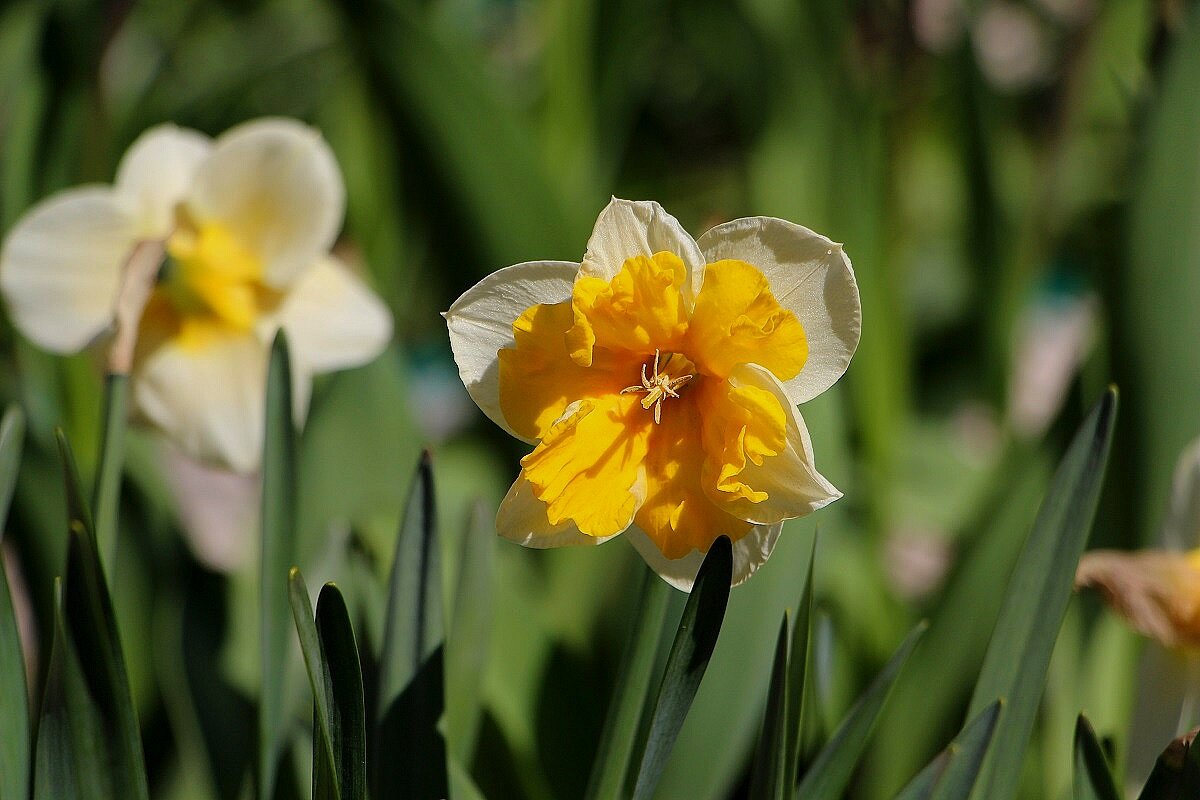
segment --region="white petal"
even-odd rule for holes
[[[312,374],[347,368],[369,362],[381,353],[391,338],[392,318],[386,306],[357,276],[331,255],[321,259],[301,276],[285,298],[275,320],[286,330],[295,366]]]
[[[276,287],[286,287],[321,256],[328,252],[341,226],[346,198],[341,173],[331,149],[317,131],[291,119],[264,119],[241,124],[217,138],[211,156],[198,168],[193,189],[187,200],[188,209],[198,223],[218,222],[236,233],[242,241],[264,260],[265,281]]]
[[[499,270],[485,278],[459,297],[445,314],[453,353],[463,383],[478,406],[493,422],[515,437],[520,438],[507,424],[500,407],[498,351],[514,344],[512,324],[522,313],[533,305],[558,303],[570,298],[579,264],[547,261],[522,263]]]
[[[798,225],[776,218],[755,217],[735,220],[715,227],[700,237],[699,243],[709,263],[726,258],[742,260],[760,269],[768,279],[773,293],[781,305],[794,313],[803,326],[809,347],[808,360],[799,374],[784,384],[793,403],[803,403],[822,393],[843,375],[859,342],[861,322],[859,293],[851,264],[841,245]]]
[[[140,237],[147,239],[164,239],[174,228],[176,207],[190,191],[198,167],[208,156],[213,146],[209,137],[196,131],[171,124],[163,124],[147,130],[126,151],[118,168],[115,184],[116,191],[129,200],[137,211]]]
[[[599,216],[587,245],[587,250],[580,269],[580,275],[594,276],[609,280],[617,274],[627,258],[641,255],[648,256],[665,251],[678,255],[688,269],[690,280],[688,300],[692,301],[702,285],[705,260],[696,242],[683,228],[680,223],[656,202],[623,200],[614,197]]]
[[[135,370],[133,377],[134,400],[138,411],[156,427],[165,433],[185,454],[204,461],[228,466],[239,472],[250,472],[257,468],[260,460],[263,434],[268,348],[255,335],[230,335],[183,346],[177,339],[169,340],[151,353]]]
[[[765,458],[760,466],[748,461],[741,474],[747,485],[768,494],[767,500],[753,505],[754,515],[746,520],[758,524],[771,524],[806,515],[823,507],[840,498],[842,494],[816,470],[809,432],[798,410],[788,397],[782,384],[767,369],[755,364],[742,364],[728,378],[734,386],[751,386],[773,393],[787,416],[787,445],[784,451],[775,456]]]
[[[514,482],[501,504],[497,514],[496,524],[498,535],[527,547],[540,549],[563,546],[593,546],[607,541],[617,536],[595,537],[581,533],[569,520],[557,526],[549,523],[546,504],[535,496],[528,481],[522,475]]]
[[[632,526],[624,533],[648,565],[668,583],[681,591],[690,592],[704,557],[699,551],[693,550],[681,559],[667,559],[646,533],[636,526]],[[758,525],[732,545],[733,565],[731,586],[736,586],[747,580],[768,559],[776,544],[783,527],[782,523],[771,525]]]
[[[42,348],[61,353],[79,352],[111,324],[121,281],[123,268],[136,243],[135,217],[129,206],[108,187],[81,187],[57,194],[35,206],[18,221],[9,234],[0,253],[0,285],[14,323],[23,334]]]

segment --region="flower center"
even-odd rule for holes
[[[641,370],[641,383],[629,386],[621,390],[621,394],[632,393],[645,393],[646,397],[640,401],[643,408],[647,410],[653,409],[655,424],[661,423],[661,410],[664,400],[668,398],[678,398],[680,390],[695,377],[696,369],[693,363],[683,355],[676,353],[667,353],[664,358],[656,348],[652,364],[652,374],[648,375],[649,361],[643,363]]]
[[[262,267],[260,259],[248,249],[226,228],[219,224],[207,223],[196,228],[186,224],[180,226],[167,241],[166,249],[171,259],[164,272],[164,286],[171,301],[181,315],[214,317],[218,321],[238,331],[250,331],[270,293],[261,283]]]

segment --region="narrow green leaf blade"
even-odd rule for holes
[[[285,689],[291,621],[287,576],[295,558],[296,431],[293,423],[291,367],[286,337],[282,330],[276,336],[271,348],[267,381],[262,496],[260,586],[260,651],[261,661],[258,736],[258,796],[266,800],[274,796],[278,764],[285,738]]]
[[[814,534],[805,582],[793,627],[789,658],[787,718],[784,730],[788,738],[785,784],[788,791],[797,783],[803,735],[807,676],[811,659],[812,610],[814,586],[814,566],[819,533]]]
[[[417,798],[442,798],[449,792],[444,738],[437,726],[444,709],[444,638],[442,610],[442,579],[431,458],[427,451],[420,460],[398,537],[390,580],[379,676],[379,704],[375,712],[376,726],[373,794],[378,797]]]
[[[69,529],[73,531],[94,531],[87,500],[82,488],[82,483],[74,453],[62,429],[56,429],[55,436],[64,475]]]
[[[870,733],[904,664],[926,629],[928,624],[921,621],[906,638],[889,661],[858,700],[838,727],[805,774],[796,795],[805,800],[835,800],[841,797],[867,744]]]
[[[148,787],[138,721],[132,700],[127,671],[113,607],[95,543],[89,510],[83,495],[72,449],[60,430],[57,436],[66,482],[69,518],[69,532],[66,574],[63,584],[63,610],[69,647],[64,648],[64,681],[69,695],[72,690],[73,670],[69,654],[77,655],[88,701],[93,707],[98,733],[78,736],[73,740],[77,753],[95,751],[104,753],[97,768],[106,773],[117,797],[141,800],[148,797]],[[89,792],[92,788],[81,785],[81,791]]]
[[[1002,705],[998,699],[967,724],[950,745],[937,756],[896,796],[895,800],[966,800],[974,787],[993,736]]]
[[[325,678],[326,672],[319,635],[313,615],[313,609],[308,591],[300,570],[293,566],[288,577],[289,601],[313,696],[314,733],[313,740],[313,799],[340,798],[340,790],[336,775],[334,741],[330,725],[330,702]]]
[[[643,568],[638,599],[636,604],[637,614],[628,636],[593,766],[586,797],[590,800],[599,800],[618,796],[622,793],[643,717],[643,708],[652,679],[671,587],[649,568]]]
[[[453,622],[446,644],[446,727],[451,759],[463,764],[471,764],[482,711],[482,683],[490,642],[493,610],[495,533],[493,512],[482,503],[475,503],[462,541],[453,612]]]
[[[732,546],[728,538],[720,537],[712,545],[701,566],[686,605],[665,667],[638,772],[634,793],[634,800],[645,800],[652,796],[708,664],[717,641],[728,603],[732,571]]]
[[[78,660],[69,641],[63,607],[63,587],[61,578],[56,578],[54,589],[54,631],[48,669],[44,685],[37,741],[33,800],[89,800],[111,796],[110,775],[102,767],[102,759],[94,748],[101,734],[95,711],[79,676]],[[92,780],[80,780],[92,770]]]
[[[1011,578],[970,705],[969,715],[977,714],[999,696],[1007,700],[975,796],[995,800],[1011,798],[1016,790],[1024,751],[1034,723],[1052,650],[1070,598],[1076,566],[1087,540],[1098,501],[1111,442],[1117,404],[1116,388],[1110,388],[1093,408],[1075,436],[1054,477]]]
[[[1085,715],[1080,714],[1077,719],[1074,741],[1075,764],[1074,781],[1074,800],[1120,800],[1121,796],[1106,758],[1090,722]]]
[[[3,558],[0,556],[0,720],[5,720],[0,735],[0,799],[29,797],[30,773],[30,713],[25,665],[15,612]],[[0,542],[2,540],[20,461],[24,434],[24,417],[18,406],[9,406],[0,424]]]
[[[362,672],[358,650],[347,607],[341,593],[333,583],[327,583],[318,597],[316,612],[316,628],[319,635],[324,668],[324,681],[327,688],[328,718],[339,797],[343,800],[365,800],[367,795],[366,756],[366,718]]]
[[[785,611],[781,624],[776,647],[768,697],[761,731],[753,762],[751,783],[749,795],[751,799],[782,800],[786,793],[790,736],[791,731],[787,729],[789,706],[792,702],[789,692],[789,662],[788,617]]]

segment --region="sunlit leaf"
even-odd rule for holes
[[[928,626],[922,621],[905,639],[892,657],[851,709],[805,773],[795,796],[804,800],[836,800],[842,796],[867,745],[870,734],[903,666]]]
[[[761,731],[753,762],[749,797],[765,800],[782,800],[786,795],[789,771],[787,767],[791,751],[789,746],[793,740],[792,732],[787,726],[789,722],[789,705],[794,702],[789,693],[789,661],[788,618],[785,612],[781,625],[774,658],[770,687]]]
[[[1026,742],[1032,730],[1051,654],[1071,595],[1076,566],[1088,538],[1100,492],[1115,419],[1117,396],[1112,388],[1096,404],[1076,434],[1054,477],[1011,579],[970,705],[969,715],[978,714],[999,696],[1007,701],[975,797],[1002,800],[1015,794]]]
[[[644,751],[642,752],[633,795],[636,800],[644,800],[652,795],[705,672],[719,636],[728,601],[732,571],[732,545],[727,537],[719,537],[710,548],[702,564],[684,609],[657,694]]]
[[[426,451],[418,465],[396,545],[389,585],[380,667],[373,776],[373,795],[381,797],[414,798],[421,800],[444,797],[448,790],[446,752],[443,737],[437,726],[444,709],[444,638],[442,610],[442,576],[431,460]]]

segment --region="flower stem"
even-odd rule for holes
[[[606,800],[623,796],[623,787],[654,668],[670,593],[670,587],[648,568],[643,568],[635,619],[620,663],[614,694],[609,707],[588,786],[587,800]]]
[[[143,241],[136,246],[124,267],[122,283],[115,308],[114,335],[108,351],[108,372],[105,385],[101,446],[92,500],[97,547],[110,590],[115,585],[118,515],[129,385],[129,373],[132,367],[141,317],[154,286],[164,255],[164,244],[160,241]]]

